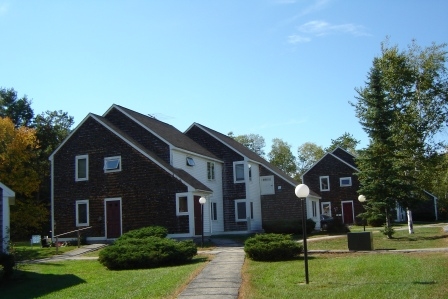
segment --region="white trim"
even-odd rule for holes
[[[80,227],[89,226],[90,221],[89,204],[89,200],[76,200],[75,203],[75,208],[76,212],[75,213],[75,217],[76,227]],[[86,204],[86,222],[84,223],[79,222],[79,205],[81,204]]]
[[[85,181],[89,180],[89,158],[88,154],[84,154],[86,155],[79,155],[75,156],[75,181]],[[78,175],[78,161],[80,160],[84,160],[85,158],[86,164],[86,177],[84,178],[79,178]]]
[[[105,157],[104,160],[104,168],[103,166],[104,173],[118,172],[122,170],[122,163],[121,156],[113,156],[109,157]],[[116,168],[112,168],[110,169],[106,168],[107,162],[111,161],[115,161],[118,160],[118,167]]]
[[[2,192],[2,209],[1,213],[2,213],[3,222],[1,223],[2,235],[3,239],[0,242],[2,242],[1,246],[0,247],[0,253],[3,249],[3,252],[7,252],[7,250],[10,238],[9,230],[10,226],[10,206],[13,202],[15,198],[15,192],[13,191],[5,185],[1,183],[0,182],[0,187],[3,191]]]
[[[108,236],[107,227],[107,223],[106,225],[107,217],[107,204],[105,204],[109,201],[119,201],[120,207],[120,231],[119,235],[121,236],[123,232],[123,228],[122,230],[123,224],[122,205],[122,198],[120,197],[116,197],[114,198],[105,198],[104,201],[104,222],[103,220],[104,225],[104,229],[105,235],[104,237],[107,241],[107,234]]]
[[[238,199],[234,201],[235,209],[235,222],[242,222],[247,221],[248,214],[247,201],[246,199]],[[240,203],[244,203],[245,205],[245,211],[246,217],[244,218],[238,218],[238,204]]]
[[[340,180],[340,187],[348,187],[352,186],[352,178],[350,177],[341,177]],[[349,182],[348,184],[343,184],[343,180],[347,180],[348,178]]]
[[[189,194],[191,193],[176,193],[176,215],[178,216],[189,215],[190,213],[190,209],[189,204],[190,200],[189,199]],[[185,197],[187,201],[186,203],[187,205],[187,211],[185,212],[180,212],[179,210],[180,206],[179,203],[179,199]]]
[[[329,176],[319,176],[319,181],[320,191],[330,191],[330,181]],[[328,187],[325,189],[323,188],[322,179],[326,179],[325,178],[327,179]]]
[[[355,217],[354,212],[355,214],[354,207],[354,201],[352,200],[344,200],[346,201],[341,201],[341,209],[342,221],[345,225],[346,223],[344,221],[344,209],[343,207],[344,203],[351,203],[352,207],[352,212],[353,224],[355,221]]]
[[[245,183],[246,179],[246,162],[244,161],[234,161],[233,164],[233,175],[234,183]],[[242,165],[243,169],[243,179],[241,180],[237,180],[237,175],[236,166],[238,165]]]
[[[325,201],[327,202],[321,202],[321,209],[322,213],[320,214],[325,215],[332,217],[332,203],[329,201]],[[328,204],[329,206],[329,215],[325,214],[324,211],[324,204]]]

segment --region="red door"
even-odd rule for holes
[[[202,206],[199,202],[200,196],[194,196],[194,215],[195,231],[195,235],[202,235],[203,226],[202,221],[201,210]]]
[[[343,222],[345,224],[350,224],[354,223],[353,212],[353,202],[343,202],[342,204]]]
[[[110,201],[106,201],[106,221],[107,237],[108,239],[120,237],[121,233],[121,217],[120,200],[112,200]]]

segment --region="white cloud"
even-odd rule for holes
[[[305,8],[300,12],[299,16],[302,16],[307,15],[320,10],[324,9],[331,0],[317,0],[311,5]]]
[[[305,37],[296,34],[288,36],[288,43],[295,44],[300,43],[304,43],[309,42],[312,40],[308,37]]]
[[[315,21],[311,21],[304,24],[298,27],[298,29],[300,32],[317,36],[322,36],[326,35],[339,33],[350,34],[356,36],[367,36],[369,35],[365,30],[363,26],[353,24],[349,23],[345,24],[335,25],[322,21],[317,20]]]

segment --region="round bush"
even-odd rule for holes
[[[185,263],[191,260],[197,253],[197,248],[193,241],[189,240],[179,242],[175,240],[151,236],[142,239],[128,238],[118,240],[113,244],[102,250],[99,254],[99,261],[109,269],[113,270],[134,269],[143,269],[171,265],[177,265]]]
[[[299,256],[302,251],[303,246],[294,241],[290,235],[275,234],[270,233],[266,234],[259,234],[246,240],[244,247],[245,252],[247,257],[257,261],[275,261],[288,260],[293,259]]]
[[[139,239],[140,238],[144,238],[152,236],[155,237],[164,238],[168,235],[168,231],[165,227],[159,226],[148,226],[150,227],[145,227],[138,229],[132,230],[122,235],[118,240],[133,238]]]

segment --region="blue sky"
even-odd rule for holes
[[[114,103],[145,114],[150,114],[184,132],[194,121],[226,134],[231,131],[236,135],[254,133],[263,136],[266,142],[265,153],[270,152],[272,138],[279,138],[291,145],[292,153],[296,155],[298,146],[306,142],[313,142],[324,147],[347,131],[361,141],[361,148],[369,143],[349,102],[355,100],[355,88],[364,86],[373,58],[379,55],[381,42],[390,35],[390,43],[404,49],[414,38],[420,46],[448,42],[448,1],[384,0],[367,1],[351,0],[228,0],[92,1],[0,1],[0,29],[2,40],[0,51],[0,88],[13,88],[22,96],[27,95],[35,112],[62,110],[74,117],[77,125],[90,112],[101,115]]]

